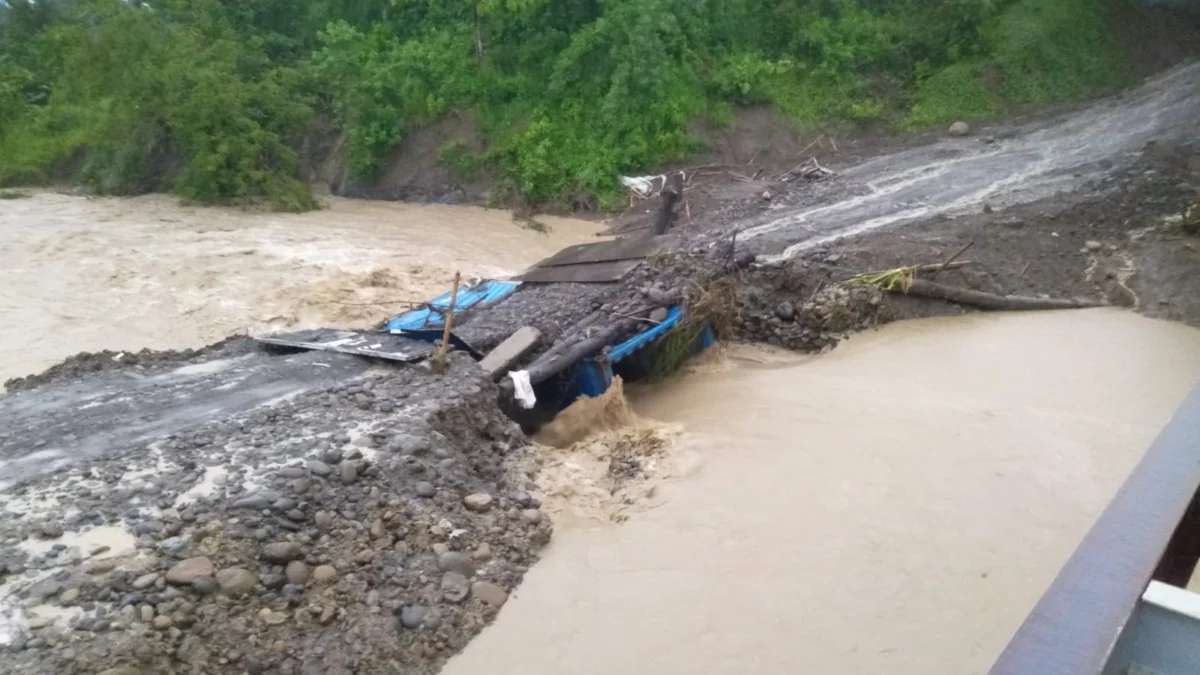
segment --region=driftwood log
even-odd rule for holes
[[[683,174],[679,172],[674,172],[667,175],[660,193],[660,204],[651,228],[651,234],[656,235],[664,235],[670,227],[675,215],[675,207],[683,193]]]
[[[897,288],[893,291],[910,295],[944,300],[984,309],[1008,311],[1069,309],[1103,306],[1103,303],[1075,298],[1062,299],[1012,295],[999,295],[951,286],[921,279],[914,279],[907,289]]]

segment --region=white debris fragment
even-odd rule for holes
[[[536,396],[530,381],[529,373],[524,370],[519,371],[510,371],[508,374],[513,381],[514,385],[514,396],[523,409],[532,409],[536,403]]]
[[[664,174],[655,176],[640,176],[634,177],[622,176],[620,180],[624,186],[640,195],[642,197],[648,197],[656,191],[656,180],[665,183],[666,178]]]

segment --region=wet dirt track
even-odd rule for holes
[[[740,237],[766,259],[782,259],[846,236],[930,218],[979,211],[985,203],[997,209],[1034,201],[1062,192],[1070,192],[1104,179],[1114,168],[1129,164],[1148,141],[1168,142],[1195,138],[1200,132],[1200,64],[1190,64],[1150,80],[1140,88],[1054,120],[992,136],[983,133],[965,138],[954,138],[869,160],[840,173],[833,196],[808,205],[784,197],[750,222]],[[808,198],[802,190],[797,197],[802,201]]]

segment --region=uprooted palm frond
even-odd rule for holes
[[[910,289],[915,278],[918,268],[914,266],[903,266],[894,269],[878,272],[865,273],[852,277],[845,282],[850,285],[869,286],[886,291],[893,291],[898,290],[906,292]]]

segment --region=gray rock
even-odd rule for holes
[[[285,571],[286,578],[288,583],[301,586],[307,583],[310,573],[308,566],[304,562],[297,560],[293,560],[287,564]]]
[[[677,300],[679,294],[677,289],[670,289],[666,290],[657,288],[651,288],[646,291],[646,296],[649,301],[657,305],[667,305],[672,303]]]
[[[431,446],[429,439],[424,437],[407,434],[397,434],[389,444],[389,448],[396,452],[404,454],[420,454],[428,451]]]
[[[1102,244],[1098,241],[1093,240],[1089,240],[1085,242],[1084,247],[1087,251],[1094,252],[1099,250],[1102,248]]]
[[[170,568],[166,574],[166,581],[171,584],[180,585],[187,585],[199,577],[212,576],[215,570],[212,561],[207,557],[195,557],[181,561]]]
[[[50,539],[60,538],[64,534],[64,530],[61,524],[57,522],[45,522],[39,528],[39,532],[42,537]]]
[[[259,616],[263,622],[269,625],[280,625],[287,622],[289,616],[286,612],[281,612],[264,608],[259,614]]]
[[[158,581],[159,577],[158,573],[150,573],[137,577],[132,583],[132,587],[137,590],[143,590],[148,588],[153,585]]]
[[[401,625],[407,629],[414,630],[421,626],[428,612],[427,607],[416,605],[410,605],[402,608],[399,615]]]
[[[334,516],[332,513],[325,511],[318,511],[314,516],[314,522],[319,529],[327,529],[334,523]]]
[[[203,576],[195,579],[191,582],[191,588],[196,592],[202,595],[210,595],[214,593],[218,590],[219,585],[216,579],[210,576]]]
[[[260,579],[260,581],[265,588],[272,590],[278,590],[283,587],[284,587],[287,582],[286,575],[275,573],[264,574]]]
[[[155,612],[154,607],[148,604],[144,604],[139,607],[139,617],[143,623],[149,623],[154,620]]]
[[[183,540],[179,537],[169,537],[159,543],[159,548],[163,551],[173,556],[181,553],[184,547]]]
[[[419,481],[415,487],[416,494],[420,497],[425,498],[433,498],[436,494],[436,489],[431,483],[424,481]]]
[[[284,564],[301,557],[303,552],[299,544],[292,542],[275,542],[264,546],[262,552],[262,557],[269,562],[280,564]]]
[[[474,575],[476,571],[475,565],[469,557],[461,552],[453,551],[449,551],[439,555],[438,560],[439,568],[444,572],[456,572],[466,577],[470,577]]]
[[[137,523],[133,528],[134,535],[147,535],[156,533],[160,527],[159,523],[152,521],[144,521]]]
[[[320,476],[327,476],[332,473],[332,469],[325,463],[319,460],[314,459],[307,462],[307,468],[314,474]]]
[[[948,132],[951,136],[961,137],[970,134],[970,127],[965,121],[956,121],[949,127]]]
[[[337,570],[331,565],[320,565],[313,569],[311,576],[312,581],[317,584],[325,584],[330,583],[336,580],[338,576]]]
[[[658,307],[651,311],[649,316],[649,320],[656,323],[660,323],[666,320],[669,314],[669,310],[665,307]]]
[[[469,510],[480,513],[490,510],[494,499],[488,493],[475,493],[464,497],[463,502],[464,506]]]
[[[350,461],[342,461],[339,466],[339,470],[341,482],[346,485],[352,484],[357,479],[358,471],[356,462]]]
[[[493,583],[484,581],[477,581],[472,586],[472,595],[486,604],[496,608],[502,607],[506,602],[508,598],[508,594],[504,589]]]
[[[86,570],[89,574],[96,575],[104,575],[116,569],[117,561],[109,559],[102,559],[100,560],[96,560],[89,563]]]
[[[291,485],[292,489],[295,494],[303,494],[307,493],[312,482],[306,478],[296,478]]]
[[[524,509],[521,514],[526,521],[532,523],[540,523],[543,517],[543,515],[541,511],[537,509]]]
[[[281,497],[280,493],[270,490],[265,490],[252,493],[237,499],[232,502],[230,507],[236,509],[263,509],[267,508]]]
[[[776,311],[776,315],[781,319],[787,321],[791,321],[795,319],[795,309],[792,303],[787,301],[784,301],[777,306]]]
[[[442,578],[440,586],[443,598],[448,602],[457,603],[462,602],[470,593],[471,588],[467,577],[457,572],[447,572]]]
[[[471,556],[473,560],[482,561],[490,560],[492,556],[491,547],[487,542],[481,542],[472,553]]]
[[[241,597],[254,592],[258,584],[258,575],[250,570],[239,567],[220,569],[216,574],[215,578],[222,594],[232,597]]]

